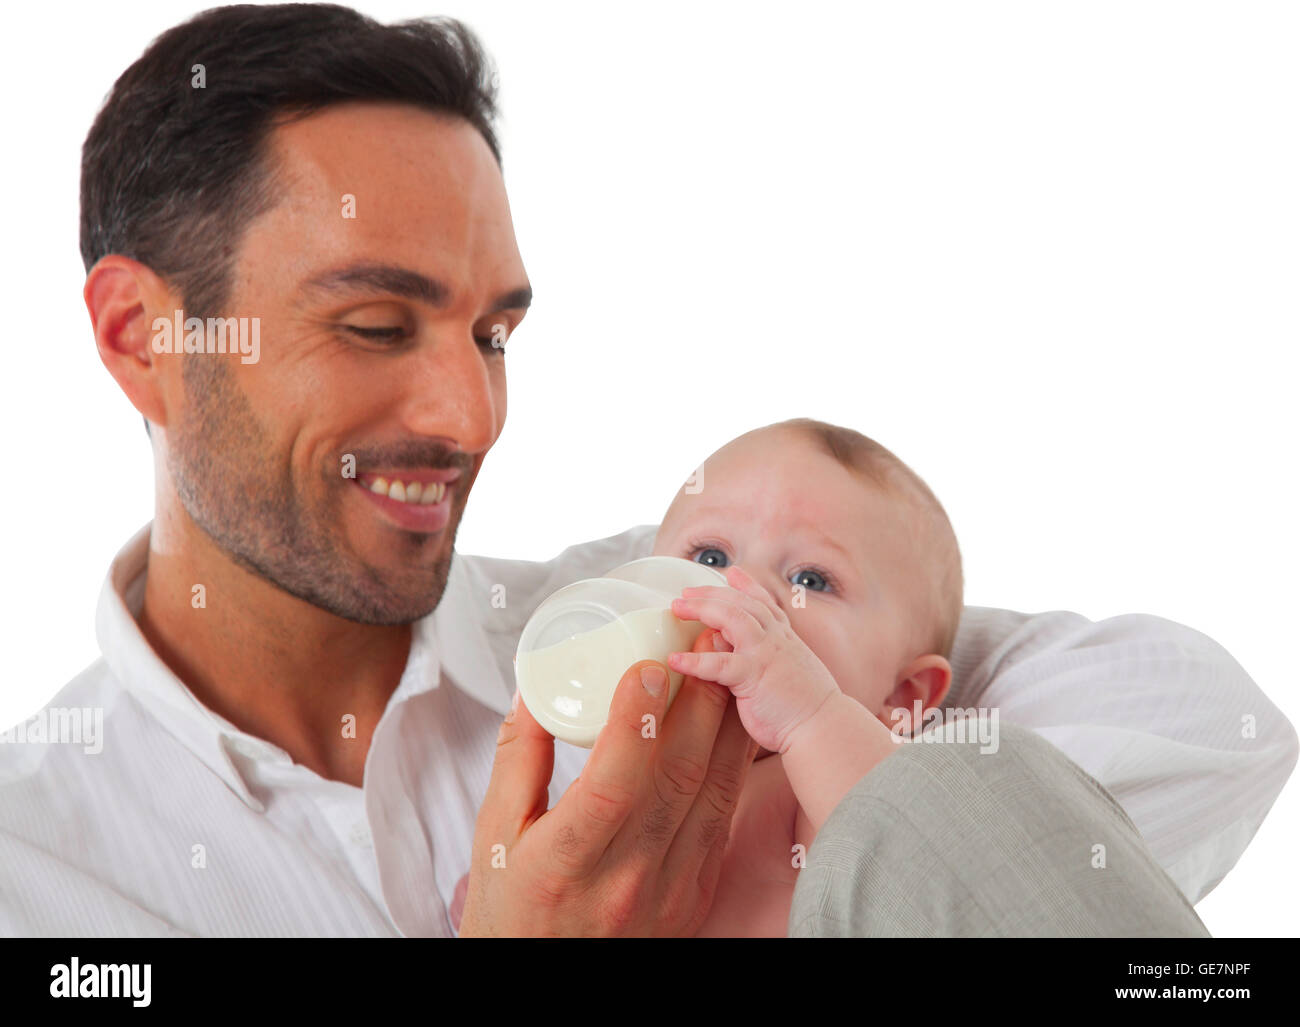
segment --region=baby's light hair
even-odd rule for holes
[[[810,418],[795,418],[767,426],[764,430],[781,429],[809,440],[847,469],[863,477],[880,490],[912,505],[923,522],[915,525],[923,531],[924,548],[934,556],[936,570],[927,604],[932,615],[918,643],[922,650],[917,655],[934,653],[950,659],[964,605],[964,581],[960,549],[950,521],[941,503],[922,479],[896,455],[878,442],[853,429]]]

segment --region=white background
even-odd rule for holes
[[[1069,608],[1095,619],[1141,610],[1197,627],[1223,644],[1295,723],[1300,717],[1294,650],[1297,576],[1296,387],[1300,265],[1300,16],[1290,3],[1128,3],[663,4],[638,8],[551,3],[364,4],[382,21],[447,12],[477,28],[501,69],[505,174],[536,306],[509,346],[510,418],[476,486],[457,543],[462,552],[545,559],[570,544],[658,520],[675,489],[714,447],[756,425],[805,414],[854,427],[892,448],[928,481],[949,510],[964,552],[969,603],[1034,611]],[[11,7],[0,69],[5,108],[4,395],[0,410],[8,467],[0,724],[29,715],[95,656],[93,605],[112,554],[151,514],[151,464],[143,426],[98,361],[83,304],[77,238],[79,147],[105,91],[154,35],[199,9],[184,3]],[[1234,872],[1197,909],[1212,934],[1296,934],[1300,908],[1291,870],[1300,828],[1300,787],[1291,782]]]

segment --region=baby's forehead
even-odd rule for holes
[[[897,535],[899,521],[907,518],[908,497],[809,447],[810,458],[799,462],[765,459],[750,450],[729,455],[725,462],[703,465],[675,496],[664,518],[664,525],[683,529],[708,521],[726,529],[755,528],[766,534],[793,540],[815,538],[834,540],[841,550],[856,556],[870,552]]]
[[[785,493],[792,515],[811,515],[820,520],[827,505],[836,510],[851,509],[857,521],[863,512],[875,514],[886,508],[892,512],[910,500],[900,487],[886,483],[885,477],[845,463],[830,454],[813,440],[799,433],[770,431],[740,447],[735,440],[716,454],[717,464],[706,463],[703,469],[705,478],[713,470],[712,479],[744,493],[758,476],[767,488]]]

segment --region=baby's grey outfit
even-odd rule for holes
[[[1191,905],[1153,857],[1131,821],[1109,793],[1057,749],[1031,731],[1003,723],[996,752],[982,753],[979,742],[909,741],[858,782],[834,810],[813,842],[795,888],[788,929],[789,937],[986,937],[1103,936],[1210,937]]]

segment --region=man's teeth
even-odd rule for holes
[[[386,496],[391,499],[415,505],[430,505],[442,501],[446,492],[446,483],[432,482],[422,485],[417,482],[404,483],[398,480],[390,481],[383,477],[376,477],[369,487],[372,492]]]

